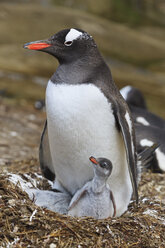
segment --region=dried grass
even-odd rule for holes
[[[0,224],[1,228],[0,237],[0,247],[48,247],[52,248],[57,247],[144,247],[164,247],[165,241],[165,187],[164,183],[165,175],[161,174],[155,174],[148,172],[143,175],[139,190],[140,194],[140,204],[135,208],[133,203],[131,203],[127,212],[119,218],[110,218],[103,220],[96,220],[92,218],[74,218],[58,214],[36,206],[29,198],[27,194],[20,189],[19,185],[15,185],[9,181],[9,174],[0,175],[0,205],[1,209],[0,218]],[[38,180],[38,185],[40,189],[45,189],[49,187],[47,181],[36,178],[36,174],[33,173],[29,173],[30,176]]]
[[[26,193],[22,191],[19,185],[15,185],[9,181],[9,172],[22,175],[24,179],[29,180],[25,173],[37,181],[37,187],[41,189],[49,189],[49,185],[47,181],[35,176],[39,171],[38,159],[35,156],[33,143],[37,148],[39,138],[41,131],[41,126],[44,116],[36,111],[23,106],[20,110],[10,106],[1,105],[0,111],[1,117],[1,129],[0,138],[1,142],[0,153],[0,160],[4,159],[5,163],[0,162],[0,247],[15,248],[33,247],[37,248],[44,247],[48,248],[63,247],[75,247],[79,248],[83,247],[120,247],[124,248],[133,247],[143,248],[154,247],[165,248],[165,174],[154,174],[150,172],[144,173],[139,188],[140,202],[136,209],[132,203],[131,203],[127,212],[119,218],[100,220],[95,220],[91,218],[73,218],[55,213],[45,209],[38,207],[31,201]],[[21,156],[21,150],[27,146],[29,152]],[[17,136],[13,138],[9,135],[11,130],[17,132]],[[29,116],[32,112],[37,118],[33,120],[29,120]],[[27,143],[31,137],[35,137],[31,141]],[[30,154],[34,154],[34,158],[30,158]],[[2,147],[3,144],[7,146]]]

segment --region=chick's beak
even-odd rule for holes
[[[98,163],[99,162],[95,159],[97,158],[94,158],[92,155],[89,159],[91,162],[97,165]]]

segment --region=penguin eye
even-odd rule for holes
[[[67,46],[71,46],[73,43],[73,41],[66,41],[63,43]]]
[[[106,168],[107,165],[106,162],[102,162],[104,163],[101,163],[101,166],[102,168]]]

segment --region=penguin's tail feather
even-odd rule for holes
[[[137,163],[138,175],[141,175],[142,172],[146,171],[149,166],[150,168],[151,163],[155,155],[155,151],[160,145],[156,143],[155,143],[150,147],[148,147],[143,150],[143,151],[138,154],[137,155]],[[140,179],[139,177],[139,179],[138,182]]]
[[[145,169],[146,166],[146,169],[149,165],[149,164],[152,160],[154,156],[155,152],[155,151],[159,146],[159,144],[155,143],[150,147],[147,147],[147,148],[137,155],[138,161],[141,161],[141,167],[142,165]]]

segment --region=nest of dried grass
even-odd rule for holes
[[[1,210],[0,215],[0,224],[1,228],[0,237],[0,247],[48,247],[52,248],[57,247],[138,247],[164,247],[165,241],[165,187],[164,182],[165,178],[165,174],[154,174],[149,172],[144,174],[139,188],[140,196],[140,204],[135,208],[133,203],[131,203],[126,213],[119,218],[100,220],[95,220],[92,218],[74,218],[58,214],[42,208],[38,207],[31,201],[26,193],[22,191],[19,185],[15,185],[9,181],[9,174],[7,173],[0,176],[0,206]],[[39,189],[44,189],[49,187],[47,181],[37,178]],[[35,174],[31,173],[28,174],[35,179]],[[19,163],[19,169],[23,168],[24,161],[21,166]],[[15,168],[18,168],[18,164],[15,164]]]

